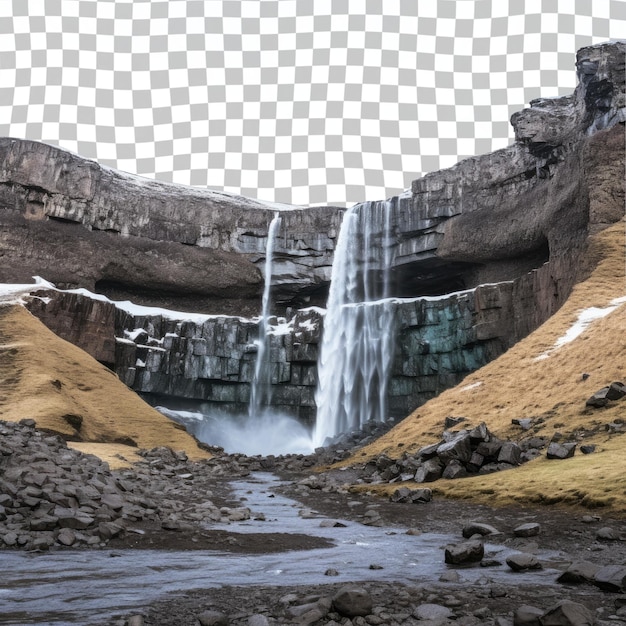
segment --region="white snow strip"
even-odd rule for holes
[[[34,284],[14,284],[8,283],[0,284],[0,304],[25,304],[25,298],[34,292],[50,289],[55,289],[54,285],[38,276],[34,276]]]
[[[476,388],[482,385],[483,384],[482,380],[474,383],[465,386],[459,389],[460,392],[468,391],[472,389]]]
[[[552,352],[565,345],[572,342],[584,332],[594,321],[605,317],[614,311],[626,302],[626,296],[622,296],[611,301],[608,306],[602,308],[598,307],[591,307],[580,311],[577,319],[573,325],[560,337],[555,342],[553,347],[536,357],[535,360],[542,360],[548,358]]]

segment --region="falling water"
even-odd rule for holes
[[[314,445],[323,445],[326,439],[353,428],[358,428],[368,421],[385,421],[387,417],[387,387],[393,352],[394,303],[390,299],[390,270],[393,260],[394,248],[391,235],[391,215],[394,205],[392,201],[362,203],[348,210],[344,216],[335,252],[318,371],[319,382],[316,394],[317,416],[314,437]]]
[[[280,213],[276,212],[270,224],[267,239],[264,273],[264,289],[262,299],[262,310],[259,322],[259,335],[256,343],[257,349],[254,376],[252,382],[248,411],[249,417],[255,417],[260,414],[261,406],[269,404],[271,393],[271,385],[268,348],[269,341],[267,332],[270,309],[270,293],[272,274],[272,264],[275,240],[281,223]]]

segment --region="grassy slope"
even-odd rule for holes
[[[75,346],[57,337],[22,306],[0,306],[0,419],[12,421],[28,418],[35,419],[39,428],[48,429],[82,441],[72,445],[86,452],[96,454],[108,460],[113,467],[123,465],[135,458],[136,447],[114,443],[123,438],[131,438],[139,448],[150,448],[165,444],[176,450],[185,450],[189,457],[195,459],[204,458],[209,455],[199,448],[193,438],[144,402],[118,379],[116,375]],[[82,417],[82,424],[78,431],[69,423],[67,415]]]
[[[510,424],[513,418],[543,419],[531,432],[550,437],[558,431],[569,439],[597,443],[598,451],[594,454],[561,461],[536,460],[512,471],[452,481],[441,480],[430,485],[436,493],[457,498],[469,498],[489,504],[532,503],[555,503],[588,507],[603,506],[626,518],[626,435],[608,435],[604,427],[609,422],[621,418],[626,420],[626,399],[603,409],[585,409],[585,402],[595,391],[613,381],[626,381],[626,303],[604,318],[593,322],[579,338],[551,352],[546,360],[535,359],[551,347],[577,319],[579,311],[592,307],[605,307],[615,298],[626,295],[625,266],[625,238],[623,221],[591,238],[586,263],[594,268],[589,278],[577,285],[565,305],[541,327],[496,360],[468,376],[461,384],[423,405],[383,437],[357,453],[348,463],[365,460],[385,452],[397,457],[404,451],[413,451],[440,438],[446,416],[464,416],[471,425],[484,421],[492,432],[503,438],[520,439],[523,435],[519,428]],[[581,379],[583,372],[590,374],[586,380]]]

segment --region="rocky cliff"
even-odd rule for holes
[[[560,307],[583,272],[577,262],[589,235],[624,217],[624,123],[626,116],[624,69],[626,41],[583,48],[577,55],[578,86],[572,96],[538,100],[511,118],[517,141],[506,149],[469,159],[414,181],[410,191],[384,202],[391,205],[388,244],[382,232],[371,232],[371,246],[392,245],[392,297],[413,299],[396,303],[399,324],[389,404],[396,413],[405,412],[497,355],[538,326]],[[320,318],[296,310],[306,303],[324,303],[342,211],[334,207],[308,208],[270,206],[240,197],[144,180],[114,171],[49,145],[4,138],[0,143],[0,281],[24,281],[35,273],[63,286],[83,286],[102,293],[206,314],[258,314],[268,225],[277,209],[283,215],[273,274],[273,296],[277,313],[289,312],[289,325],[270,339],[276,404],[293,408],[304,418],[312,415]],[[245,319],[218,317],[196,324],[146,317],[133,318],[104,304],[85,304],[82,299],[54,293],[50,302],[36,301],[30,306],[48,325],[114,367],[127,383],[139,391],[231,403],[247,402],[256,323]],[[423,299],[459,291],[467,293],[438,300]]]

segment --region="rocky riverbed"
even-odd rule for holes
[[[314,471],[314,463],[342,456],[336,448],[316,456],[249,457],[219,453],[209,461],[191,462],[183,454],[163,448],[142,452],[144,461],[129,469],[111,471],[99,459],[70,450],[58,436],[38,431],[28,419],[20,424],[0,422],[0,539],[8,568],[0,579],[0,624],[113,624],[117,626],[227,624],[232,626],[278,624],[358,625],[453,624],[493,626],[615,624],[626,623],[626,523],[606,515],[553,509],[497,509],[435,498],[428,502],[398,503],[351,491],[349,485],[359,479],[357,470],[335,470],[321,474]],[[82,615],[30,613],[27,600],[17,609],[20,593],[26,597],[31,585],[54,584],[54,562],[61,557],[66,568],[105,558],[122,570],[136,553],[136,576],[145,568],[145,601],[135,608],[90,609],[89,575],[76,575],[75,592],[84,598]],[[207,554],[213,564],[212,577],[197,576],[167,595],[154,580],[174,581],[178,572]],[[358,541],[366,531],[361,561],[350,557],[339,563],[329,557],[335,544]],[[252,491],[232,490],[232,482],[264,480],[269,471],[281,478],[270,483],[260,501]],[[288,523],[274,519],[273,499],[293,499],[293,520]],[[36,583],[20,579],[19,567],[25,560],[45,569]],[[286,578],[255,570],[263,555],[272,555],[273,568],[295,572]],[[234,559],[247,559],[253,577],[237,576]],[[150,555],[165,554],[178,565],[160,567]],[[320,570],[314,577],[299,576],[298,563],[302,572]]]

